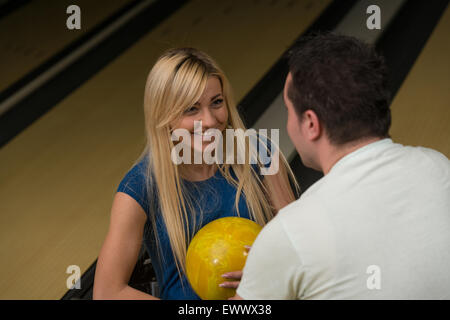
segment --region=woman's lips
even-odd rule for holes
[[[210,142],[213,136],[214,137],[216,136],[211,132],[206,132],[198,133],[194,132],[193,135],[196,136],[201,137],[202,139],[202,141]]]

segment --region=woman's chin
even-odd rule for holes
[[[196,152],[201,152],[203,153],[211,142],[210,141],[207,141],[203,142],[201,146],[193,146],[193,151]]]

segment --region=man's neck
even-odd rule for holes
[[[384,138],[378,137],[368,138],[348,143],[344,145],[338,146],[334,146],[328,143],[328,146],[324,148],[323,155],[321,161],[321,167],[324,175],[328,174],[334,165],[341,159],[347,155],[367,145],[380,140]]]

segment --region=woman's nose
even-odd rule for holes
[[[202,115],[200,121],[201,119],[202,123],[203,130],[206,130],[210,128],[215,128],[218,122],[213,112],[208,108],[202,112]]]

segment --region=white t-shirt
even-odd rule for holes
[[[365,146],[347,155],[338,161],[327,175],[313,185],[297,200],[279,211],[276,217],[264,227],[250,250],[237,293],[245,299],[450,299],[450,161],[439,152],[421,147],[411,147],[393,143],[391,139],[383,139]]]

